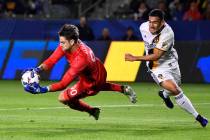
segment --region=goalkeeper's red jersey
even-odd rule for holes
[[[59,45],[49,58],[42,63],[45,64],[48,69],[51,69],[56,63],[60,59],[64,56],[65,56],[70,66],[60,81],[51,85],[51,91],[57,91],[65,89],[76,77],[79,77],[79,80],[82,81],[82,86],[86,87],[87,89],[96,88],[106,82],[106,76],[107,74],[104,66],[102,62],[96,57],[95,56],[93,52],[87,45],[80,41],[79,46],[75,51],[70,53],[68,52],[63,51],[61,46]]]

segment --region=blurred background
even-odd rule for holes
[[[124,61],[124,52],[133,52],[140,55],[144,54],[142,39],[139,30],[140,24],[148,19],[148,14],[151,9],[157,8],[162,9],[165,13],[165,19],[175,32],[175,46],[179,55],[179,62],[181,69],[183,82],[192,83],[210,83],[210,0],[120,0],[116,1],[110,0],[0,0],[0,79],[20,79],[22,69],[30,67],[36,67],[51,54],[58,44],[58,37],[57,33],[60,27],[66,23],[74,24],[80,29],[80,39],[86,42],[92,48],[95,53],[104,63],[108,72],[108,81],[137,82],[151,82],[152,80],[146,71],[145,63],[136,62],[132,64]],[[52,71],[42,76],[43,80],[59,80],[64,73],[68,65],[64,58],[57,64]]]

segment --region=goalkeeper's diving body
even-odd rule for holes
[[[70,66],[60,81],[45,87],[42,87],[38,84],[31,85],[33,86],[27,85],[25,88],[26,91],[35,94],[50,92],[62,91],[59,96],[59,101],[64,104],[75,110],[87,112],[97,120],[99,119],[100,109],[96,107],[92,107],[80,99],[90,96],[96,95],[100,91],[116,91],[128,97],[132,103],[136,103],[136,94],[130,86],[111,83],[106,82],[107,73],[105,68],[101,61],[96,57],[91,49],[79,39],[79,32],[77,27],[73,25],[69,24],[63,25],[58,33],[59,35],[59,44],[55,51],[51,55],[48,59],[47,59],[38,67],[33,69],[38,73],[49,70],[59,61],[64,55],[70,65]],[[79,80],[75,85],[70,88],[67,86],[78,76]]]

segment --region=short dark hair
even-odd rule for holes
[[[68,40],[74,39],[72,40],[77,41],[79,38],[79,32],[78,28],[74,25],[70,24],[65,24],[60,28],[59,33],[58,31],[59,36],[63,36]]]
[[[150,11],[149,16],[159,17],[161,19],[159,20],[164,20],[164,12],[162,10],[158,9],[152,9],[154,10]]]

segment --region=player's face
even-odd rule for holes
[[[71,49],[72,46],[71,46],[69,41],[63,36],[61,36],[59,37],[60,45],[61,46],[63,51],[67,51]]]
[[[158,18],[160,17],[150,16],[149,17],[149,31],[153,34],[154,34],[161,28],[163,21]]]

